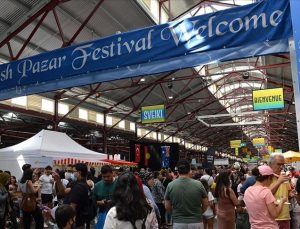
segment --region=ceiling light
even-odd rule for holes
[[[48,126],[47,124],[47,129],[53,129],[53,127],[50,123]]]
[[[59,122],[58,126],[61,127],[67,126],[67,123],[65,122]]]
[[[12,112],[10,112],[3,115],[4,118],[14,119],[17,119],[18,118],[17,115]]]

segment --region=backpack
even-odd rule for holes
[[[87,184],[86,185],[88,188],[88,199],[87,203],[84,208],[82,212],[83,218],[87,221],[85,222],[89,222],[94,219],[97,215],[97,205],[96,201],[93,196],[93,192],[90,189]],[[79,184],[82,185],[82,183]]]
[[[23,196],[20,206],[22,210],[22,211],[27,212],[31,212],[35,211],[37,205],[36,198],[35,194],[33,193],[28,193],[28,186],[27,182],[25,183],[26,187],[26,193],[23,193]]]
[[[85,216],[86,214],[86,218],[88,222],[94,219],[97,215],[97,205],[95,200],[92,195],[90,196],[89,194],[87,209]]]

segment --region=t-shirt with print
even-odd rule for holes
[[[162,203],[164,200],[165,187],[163,185],[159,180],[155,180],[155,182],[152,188],[152,192],[153,198],[156,204],[157,203]]]
[[[202,199],[207,197],[207,193],[200,181],[194,180],[190,178],[178,178],[170,183],[167,187],[165,195],[165,200],[171,201],[172,209],[172,216],[174,223],[200,223],[202,216],[201,206],[202,208]]]
[[[276,221],[271,216],[268,210],[267,205],[272,203],[276,200],[271,191],[268,187],[264,187],[259,185],[255,185],[248,188],[245,193],[244,197],[244,201],[246,205],[249,216],[249,220],[251,225],[251,229],[278,229],[278,225]]]

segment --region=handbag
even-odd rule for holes
[[[23,193],[23,196],[20,207],[21,207],[22,211],[27,212],[31,212],[35,211],[37,205],[36,198],[34,193],[28,193],[28,184],[26,181],[26,193]]]

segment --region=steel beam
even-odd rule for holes
[[[116,107],[121,104],[142,92],[150,87],[151,87],[152,84],[148,85],[147,85],[138,90],[129,96],[128,96],[124,98],[123,99],[112,106],[104,111],[104,113],[108,113],[115,107]],[[178,70],[174,71],[173,71],[166,74],[160,78],[155,81],[157,83],[162,82],[160,81],[168,77],[176,72]]]
[[[99,1],[91,12],[84,21],[83,21],[81,25],[70,40],[67,42],[63,44],[63,47],[71,45],[83,29],[87,24],[91,18],[95,13],[104,1],[105,0],[99,0]]]
[[[0,37],[0,48],[2,47],[13,38],[34,21],[43,14],[50,11],[60,4],[66,1],[58,0],[42,0],[44,1],[40,1],[38,5],[30,11],[27,15],[23,16],[23,18],[29,18],[20,24],[16,23],[11,29],[6,31],[8,33]],[[36,10],[39,9],[38,11]]]
[[[91,96],[96,93],[98,89],[101,85],[101,83],[100,83],[93,89],[91,89],[89,94],[84,98],[76,105],[66,114],[58,120],[58,124],[60,122],[75,110],[78,106],[84,102]]]
[[[154,89],[156,86],[155,84],[147,93],[137,106],[132,109],[132,111],[131,111],[127,114],[121,119],[111,127],[110,128],[107,132],[109,132],[123,120],[127,118],[129,115],[138,110],[141,105],[149,95]]]

